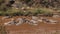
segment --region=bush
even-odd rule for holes
[[[23,15],[26,16],[33,14],[29,11],[26,11],[26,13],[25,11]]]
[[[2,12],[0,12],[0,16],[2,16]]]
[[[12,13],[13,16],[18,16],[23,15],[19,12],[15,12],[17,13]]]
[[[5,10],[5,12],[0,10],[0,15],[6,16],[10,16],[8,15],[13,16],[28,16],[28,15],[32,16],[32,15],[36,16],[40,14],[44,14],[46,16],[52,16],[53,15],[51,11],[46,9],[40,8],[42,9],[39,8],[31,10],[25,10],[25,13],[24,10],[23,10],[12,8],[13,9],[9,8],[9,10],[8,8],[6,12]]]
[[[45,11],[38,9],[31,11],[33,16],[34,14],[35,16],[39,14],[44,14]]]
[[[53,15],[53,13],[49,12],[44,13],[45,17],[46,16],[52,17]]]

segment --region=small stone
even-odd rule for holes
[[[38,20],[38,17],[34,16],[32,16],[33,21],[34,20]]]
[[[15,25],[19,25],[23,23],[25,21],[21,18],[19,18],[17,19],[18,23]]]
[[[11,18],[11,16],[4,16],[2,19],[2,20],[5,19]]]
[[[4,25],[10,25],[14,24],[14,21],[11,21],[4,23]]]
[[[50,19],[48,19],[44,21],[46,22],[44,23],[51,24],[56,24],[58,21]]]
[[[37,20],[40,22],[43,22],[43,20],[41,19]]]
[[[54,18],[60,17],[59,15],[53,15]]]
[[[54,20],[50,20],[51,24],[55,24],[59,21]]]
[[[32,25],[38,25],[38,21],[32,20],[30,20],[29,24]]]

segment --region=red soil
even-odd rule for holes
[[[7,32],[9,32],[9,34],[49,34],[53,34],[52,31],[59,31],[57,32],[55,33],[60,34],[59,32],[60,32],[60,23],[55,24],[50,24],[40,23],[39,21],[39,25],[35,26],[34,26],[27,24],[22,24],[18,26],[15,25],[7,26],[6,27]],[[5,19],[0,21],[0,24],[2,24],[11,20],[11,18],[7,19]],[[56,18],[48,17],[46,18],[51,19],[58,20],[60,22],[60,18]],[[30,19],[32,18],[30,17],[20,16],[21,18],[24,17]],[[19,16],[15,16],[17,17],[12,17],[15,19],[19,18]],[[0,20],[2,18],[0,15]],[[52,33],[50,33],[50,32],[51,32]]]

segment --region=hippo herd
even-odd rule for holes
[[[45,17],[40,17],[32,16],[31,19],[23,18],[18,18],[15,20],[14,18],[10,19],[12,20],[3,24],[6,25],[11,25],[15,24],[16,25],[20,25],[24,23],[32,25],[38,25],[39,22],[39,24],[42,23],[53,24],[57,24],[59,22],[57,20],[49,19]],[[10,17],[8,16],[3,18],[4,19],[11,18],[11,15]]]

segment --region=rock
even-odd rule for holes
[[[33,23],[37,23],[37,21],[33,20],[30,21]]]
[[[34,16],[32,16],[32,20],[38,20],[38,17]]]
[[[30,23],[30,20],[28,19],[26,19],[26,23]]]
[[[11,25],[15,23],[14,21],[11,21],[4,23],[4,25]]]
[[[2,20],[5,19],[11,18],[11,16],[4,16],[2,19]]]
[[[42,19],[38,19],[39,22],[43,22],[43,20]]]
[[[40,19],[43,19],[41,20],[46,19],[48,19],[44,17],[40,17]]]
[[[19,7],[20,5],[16,3],[11,6],[14,7],[17,9],[19,9]]]
[[[59,15],[53,15],[54,18],[60,17]]]
[[[51,24],[56,24],[58,21],[50,19],[46,19],[44,23]]]
[[[30,20],[29,24],[32,25],[38,25],[38,21],[32,20]]]
[[[41,18],[42,20],[48,22],[48,19],[46,18]]]
[[[4,25],[12,25],[17,23],[15,21],[13,17],[11,20],[11,21],[4,23]]]
[[[50,23],[50,21],[46,18],[44,19],[42,19],[44,23]]]
[[[25,7],[20,8],[23,10],[26,10]]]
[[[50,24],[55,24],[59,21],[53,20],[48,20],[52,23]]]
[[[19,18],[17,19],[18,23],[15,25],[19,25],[23,23],[24,23],[24,19],[23,18]]]

